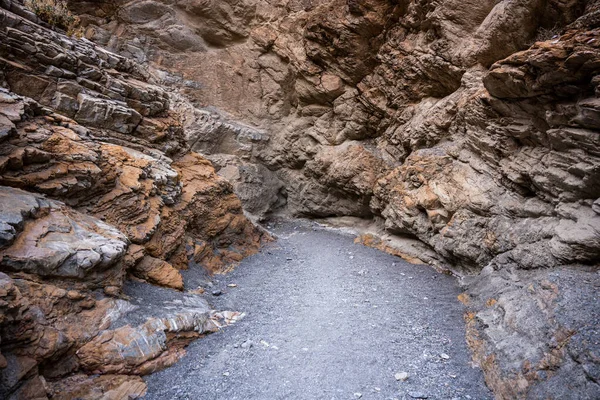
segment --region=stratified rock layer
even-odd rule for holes
[[[319,217],[348,216],[379,220],[387,236],[420,240],[438,254],[424,256],[464,277],[470,344],[497,398],[599,398],[598,323],[595,290],[600,252],[600,131],[598,95],[600,6],[596,0],[435,1],[349,0],[237,0],[198,2],[118,1],[70,3],[73,10],[82,17],[86,37],[115,53],[41,29],[38,20],[13,0],[1,3],[18,14],[3,12],[1,57],[5,87],[32,100],[6,100],[0,119],[0,138],[5,161],[1,184],[47,194],[114,224],[132,243],[124,260],[139,277],[176,288],[181,286],[174,272],[188,262],[203,260],[208,267],[238,259],[260,235],[245,223],[228,184],[219,182],[197,152],[214,162],[218,173],[231,181],[248,211],[258,218],[282,210],[294,215]],[[89,127],[85,134],[71,120],[58,120],[78,158],[68,161],[63,147],[52,148],[57,127],[41,135],[21,122],[23,110],[41,119],[38,103]],[[377,238],[363,237],[363,241],[415,259],[420,257],[392,248]],[[205,217],[215,222],[212,229],[199,221]]]
[[[0,17],[0,119],[0,389],[0,397],[9,399],[76,398],[128,399],[144,395],[146,386],[139,376],[173,365],[185,352],[184,347],[193,340],[237,318],[236,314],[215,314],[200,297],[170,315],[147,315],[145,324],[114,327],[122,316],[136,308],[120,298],[127,274],[158,285],[184,290],[180,269],[204,268],[210,273],[225,270],[256,251],[266,236],[244,216],[241,204],[227,181],[217,175],[209,161],[187,147],[181,116],[171,110],[168,92],[147,82],[149,74],[131,60],[100,48],[88,41],[71,38],[48,28],[19,2],[1,2]]]
[[[216,162],[219,173],[232,180],[247,208],[259,217],[282,206],[292,215],[376,217],[389,234],[422,240],[459,276],[479,275],[465,282],[470,301],[474,350],[498,398],[559,397],[555,389],[561,382],[580,397],[598,397],[597,357],[577,355],[598,353],[594,340],[582,339],[592,328],[591,286],[586,286],[582,308],[560,299],[576,296],[578,279],[594,282],[600,256],[600,152],[597,95],[599,21],[597,1],[389,1],[359,0],[289,1],[206,2],[199,8],[153,2],[114,2],[98,10],[81,1],[72,6],[85,20],[88,38],[149,64],[157,82],[176,88],[200,105],[215,107],[199,113],[178,102],[172,106],[186,111],[187,141]],[[524,313],[501,312],[538,299],[519,285],[532,283],[534,292],[548,271],[557,271],[555,294],[535,313],[540,329],[526,327]],[[561,356],[549,364],[544,359],[559,347]],[[558,307],[566,322],[557,323],[551,311]],[[543,344],[555,336],[560,345]],[[499,302],[487,307],[490,298]],[[364,242],[379,243],[375,237]]]
[[[0,213],[3,227],[2,231],[3,241],[0,256],[3,267],[11,272],[33,274],[49,279],[55,278],[62,281],[75,280],[85,280],[92,284],[105,287],[122,285],[125,270],[122,265],[122,260],[127,248],[127,238],[116,229],[96,219],[77,212],[62,204],[16,189],[0,187]]]

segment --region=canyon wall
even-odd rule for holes
[[[73,1],[68,5],[82,20],[85,40],[71,40],[46,29],[16,1],[3,0],[2,78],[8,110],[17,109],[4,117],[1,184],[42,194],[114,226],[130,244],[122,253],[131,274],[155,283],[182,288],[177,271],[193,261],[214,268],[239,259],[256,248],[261,236],[244,218],[234,191],[253,220],[280,213],[308,217],[354,217],[373,221],[392,241],[422,243],[415,251],[395,250],[378,238],[370,241],[413,260],[420,257],[463,278],[469,343],[497,398],[600,398],[597,295],[600,248],[600,80],[600,4],[593,0],[431,1],[421,0],[265,0]]]
[[[172,100],[164,89],[148,83],[148,74],[133,61],[103,49],[89,41],[70,38],[52,30],[19,3],[3,3],[0,12],[0,154],[0,398],[14,399],[63,398],[128,398],[145,394],[145,382],[139,377],[173,364],[184,355],[184,345],[206,333],[215,331],[236,315],[215,313],[202,298],[186,293],[187,305],[162,316],[159,309],[144,316],[147,321],[139,325],[117,326],[122,316],[139,313],[122,292],[126,276],[181,291],[185,289],[181,269],[203,268],[209,273],[223,271],[259,249],[261,242],[270,238],[246,218],[230,183],[216,174],[210,161],[186,147],[181,117],[170,107]]]

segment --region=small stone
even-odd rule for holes
[[[442,359],[446,360],[450,359],[450,356],[449,355],[445,353],[441,353],[440,356]]]
[[[261,340],[260,343],[264,346],[266,347],[270,347],[270,344],[267,342],[263,340]]]
[[[230,374],[229,372],[225,372],[224,371],[223,376],[227,377],[231,375]]]
[[[428,397],[427,395],[421,392],[417,391],[410,391],[412,392],[408,392],[408,394],[411,398],[418,399],[427,399]]]
[[[79,292],[74,290],[69,290],[67,293],[67,297],[71,300],[79,300],[84,298],[85,296]]]
[[[189,293],[192,294],[201,295],[205,293],[205,289],[201,287],[199,287],[193,290],[190,290]]]
[[[362,398],[362,393],[356,392],[358,393],[354,393],[355,398]]]
[[[31,124],[27,125],[22,129],[26,130],[24,131],[29,133],[36,132],[39,128],[39,126],[34,124]]]
[[[405,381],[409,378],[409,374],[406,372],[400,372],[395,374],[395,379],[398,381]]]
[[[291,261],[294,259],[290,257],[287,257],[286,259],[287,261]]]
[[[93,308],[96,304],[95,300],[94,300],[91,298],[86,298],[79,303],[79,306],[84,309],[89,309]]]
[[[221,290],[214,290],[213,292],[212,290],[212,295],[215,296],[219,296],[223,293],[222,292]]]
[[[251,340],[247,340],[243,343],[242,343],[241,347],[245,349],[248,349],[252,347],[253,346],[253,342]]]
[[[238,285],[233,283],[231,284],[226,285],[231,288],[233,288],[238,287],[236,286]]]
[[[121,289],[119,287],[115,286],[108,286],[104,288],[104,293],[109,296],[114,297],[119,297],[117,296],[121,293]]]

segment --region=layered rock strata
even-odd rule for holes
[[[382,237],[419,239],[438,255],[427,259],[451,268],[459,276],[477,276],[465,280],[472,314],[468,314],[475,354],[498,398],[561,396],[555,391],[559,381],[580,397],[598,396],[597,349],[594,345],[593,294],[600,256],[599,175],[600,167],[597,117],[598,7],[595,1],[374,1],[252,1],[198,2],[114,2],[99,9],[83,1],[72,6],[83,17],[89,38],[150,65],[157,82],[175,88],[208,109],[199,126],[220,126],[216,129],[200,129],[201,147],[233,183],[252,212],[274,211],[286,201],[283,209],[293,215],[318,217],[351,216],[381,221]],[[525,323],[527,313],[514,311],[524,303],[539,322],[535,330]],[[393,250],[376,238],[364,237],[364,241]],[[577,298],[577,281],[590,282]],[[563,321],[555,319],[559,308]]]
[[[256,250],[261,234],[244,218],[240,205],[229,184],[215,175],[209,162],[178,144],[184,137],[180,118],[170,111],[168,95],[163,89],[143,82],[143,72],[132,61],[99,48],[89,42],[72,40],[7,11],[3,11],[3,74],[8,88],[27,97],[16,97],[4,91],[1,98],[6,135],[2,149],[2,184],[45,194],[50,197],[67,201],[71,206],[85,211],[113,225],[126,234],[132,244],[129,255],[135,258],[149,257],[140,268],[140,274],[147,274],[153,269],[186,268],[189,262],[205,262],[213,271]],[[155,258],[171,265],[155,262]]]
[[[0,11],[0,98],[0,378],[0,397],[13,399],[78,398],[126,399],[144,395],[146,385],[140,377],[173,364],[185,353],[184,347],[191,341],[237,319],[237,313],[216,314],[198,295],[191,295],[187,305],[165,315],[147,313],[143,323],[120,326],[122,319],[136,310],[121,290],[128,275],[162,286],[184,291],[181,269],[204,268],[209,273],[223,271],[254,252],[267,237],[245,217],[240,202],[227,181],[217,176],[211,163],[188,147],[180,115],[172,110],[168,92],[148,82],[148,73],[133,61],[103,49],[86,40],[70,38],[47,27],[18,2],[3,2]]]
[[[86,38],[114,52],[97,51],[98,57],[107,75],[86,75],[84,69],[67,68],[67,61],[48,50],[26,47],[30,40],[10,41],[11,35],[38,29],[38,25],[6,12],[3,46],[5,86],[92,128],[93,141],[131,147],[157,159],[156,149],[179,161],[165,163],[185,177],[191,149],[213,161],[219,174],[231,180],[249,212],[260,218],[274,211],[309,217],[355,217],[378,221],[381,238],[363,237],[363,241],[405,256],[426,258],[464,278],[468,330],[476,362],[485,369],[487,382],[499,398],[599,397],[597,288],[600,253],[600,147],[598,126],[599,6],[596,0],[438,1],[347,0],[113,1],[105,2],[71,2],[72,10],[82,17]],[[134,242],[152,225],[148,220],[119,224],[110,220],[148,255],[140,265],[141,276],[168,263],[176,269],[183,253],[162,251],[153,240]],[[21,173],[12,173],[1,184],[30,189]],[[114,110],[116,128],[107,128],[92,116]],[[428,251],[410,250],[407,245],[390,246],[404,238],[425,243]],[[152,82],[139,95],[131,80]],[[29,54],[36,54],[45,71],[27,63]],[[65,80],[84,88],[71,92],[59,85]],[[31,76],[38,88],[19,84],[21,76]],[[19,2],[6,0],[3,7],[19,11]],[[79,194],[75,208],[91,207]],[[137,104],[144,95],[151,98],[152,107]],[[163,200],[173,193],[166,182],[161,193]],[[48,33],[52,44],[61,43],[63,36]],[[108,211],[96,210],[94,215],[110,218]],[[72,73],[59,76],[50,66]],[[93,46],[84,40],[72,46]],[[0,131],[7,138],[12,127]],[[169,276],[168,269],[153,276]],[[116,91],[114,79],[124,88]]]

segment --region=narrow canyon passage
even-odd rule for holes
[[[153,399],[528,399],[600,399],[600,0],[102,0],[0,0],[0,400],[112,400]],[[462,281],[354,243],[354,236],[302,220],[269,222],[276,241],[253,223],[269,217],[327,219],[332,225],[361,230],[363,243],[462,275]],[[208,276],[238,264],[229,275]]]
[[[319,227],[307,221],[273,225],[278,241],[268,245],[258,254],[247,259],[231,274],[212,277],[214,286],[206,292],[214,309],[244,311],[247,315],[242,320],[220,332],[193,342],[187,349],[187,355],[172,367],[146,377],[149,399],[408,399],[426,396],[430,399],[489,399],[491,395],[484,383],[481,371],[470,364],[471,356],[466,345],[462,305],[456,300],[460,291],[454,278],[437,273],[429,267],[409,264],[396,257],[353,243],[352,236]],[[189,270],[185,276],[187,288],[206,284],[206,276],[201,276],[199,270]],[[129,288],[133,303],[155,302],[151,294]],[[402,372],[410,374],[406,381],[396,380],[395,375]],[[210,294],[218,290],[223,291],[219,297]]]

